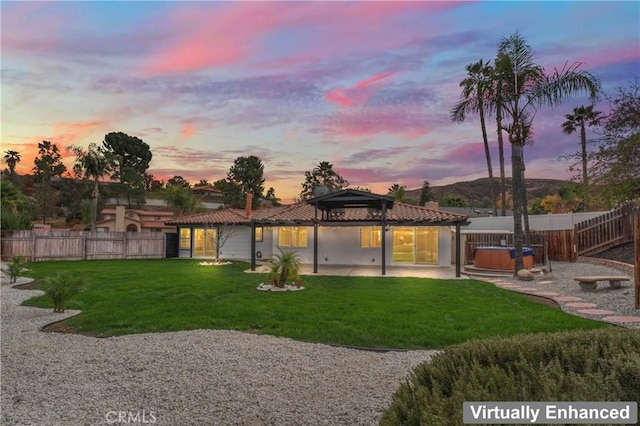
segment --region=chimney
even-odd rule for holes
[[[427,208],[435,210],[439,210],[439,203],[436,201],[427,201],[424,206]]]
[[[252,191],[248,191],[246,197],[246,205],[245,214],[246,218],[250,218],[252,213],[252,203],[253,195]]]
[[[123,205],[117,205],[116,207],[115,228],[115,232],[125,232],[125,206]]]

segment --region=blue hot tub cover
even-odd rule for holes
[[[488,246],[484,247],[478,247],[474,249],[474,257],[477,250],[490,251],[494,250],[497,251],[504,251],[508,250],[512,259],[516,258],[515,257],[515,247],[508,247],[502,246],[498,247],[494,246]],[[523,256],[534,256],[534,249],[527,247],[523,247]]]

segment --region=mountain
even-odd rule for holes
[[[490,199],[489,178],[482,178],[471,181],[459,182],[442,186],[431,186],[433,195],[438,202],[444,195],[456,195],[464,198],[470,206],[476,206],[480,204],[485,197]],[[540,179],[526,178],[527,199],[530,203],[534,199],[557,193],[562,186],[568,185],[575,186],[575,182],[553,179]],[[406,198],[420,200],[421,189],[405,190]],[[495,181],[495,190],[496,196],[499,200],[500,194],[500,180],[498,177]],[[511,193],[512,183],[511,178],[506,178],[507,193]]]

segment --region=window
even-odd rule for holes
[[[181,228],[180,231],[180,236],[179,234],[180,239],[179,248],[182,249],[190,249],[191,247],[191,229],[189,228]]]
[[[381,227],[360,227],[360,248],[377,248],[381,247]]]
[[[280,227],[278,237],[280,247],[307,247],[307,229],[304,227]]]
[[[264,241],[263,240],[263,227],[260,226],[255,228],[255,241],[260,242]]]

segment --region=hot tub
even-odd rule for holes
[[[479,247],[474,250],[474,266],[477,268],[495,270],[513,271],[515,267],[515,247]],[[533,249],[527,247],[523,247],[523,261],[525,269],[531,269],[533,266],[533,257],[534,253]]]

